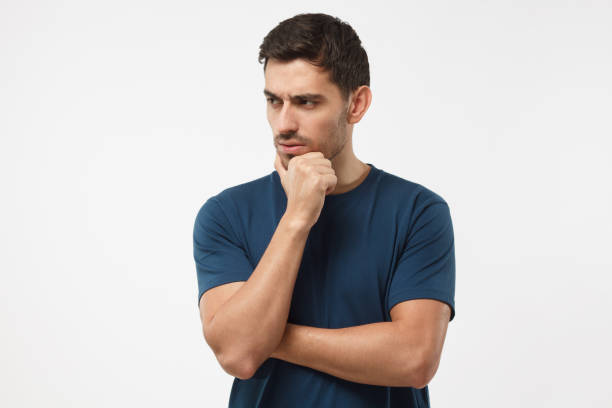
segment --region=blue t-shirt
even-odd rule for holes
[[[364,181],[348,192],[326,196],[319,219],[309,232],[295,284],[288,321],[295,324],[326,328],[341,328],[391,320],[389,311],[397,303],[411,299],[428,298],[446,302],[451,308],[451,321],[454,317],[455,265],[453,228],[449,208],[443,198],[421,185],[388,173],[367,162],[371,167]],[[224,190],[206,201],[197,214],[193,234],[194,252],[199,290],[198,299],[209,289],[225,283],[248,280],[267,247],[286,208],[287,200],[277,171],[268,175]],[[269,357],[249,380],[234,379],[228,407],[268,408],[283,407],[349,407],[354,408],[389,407],[429,407],[428,387],[423,388],[378,386],[351,382],[320,371]]]

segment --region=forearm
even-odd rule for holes
[[[289,217],[284,215],[281,219],[268,245],[257,266],[249,278],[231,298],[217,312],[210,322],[211,346],[220,362],[232,367],[238,365],[250,367],[240,371],[249,372],[251,368],[258,367],[277,347],[284,333],[295,283],[308,233],[302,226]]]
[[[422,352],[417,339],[411,339],[404,330],[393,322],[380,322],[338,329],[328,329],[291,324],[287,324],[287,328],[280,344],[271,356],[295,364],[309,367],[349,381],[366,384],[388,386],[408,386],[423,388]]]

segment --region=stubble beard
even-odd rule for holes
[[[348,111],[348,106],[346,106],[337,119],[335,128],[331,135],[322,146],[321,151],[326,159],[333,160],[337,155],[341,153],[345,146],[348,138],[346,128],[347,128],[346,119]],[[286,164],[283,157],[281,157],[285,169],[287,169],[289,160],[298,155],[286,154]]]
[[[331,139],[331,143],[329,145],[330,149],[332,149],[328,157],[326,156],[327,159],[331,161],[333,159],[342,152],[347,142],[346,117],[348,111],[348,107],[346,107],[339,116],[334,134]]]

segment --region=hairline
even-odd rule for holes
[[[281,62],[289,62],[297,60],[302,60],[314,66],[322,69],[322,71],[328,73],[330,82],[337,87],[344,102],[348,102],[351,94],[356,88],[352,90],[343,90],[341,86],[333,80],[331,73],[332,73],[332,70],[324,67],[324,66],[317,64],[317,60],[313,60],[303,57],[297,57],[289,59],[282,59],[271,57],[265,57],[263,67],[264,75],[266,70],[268,61],[271,59]]]

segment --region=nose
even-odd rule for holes
[[[290,103],[284,103],[279,113],[277,125],[278,127],[276,132],[280,134],[293,133],[297,132],[298,128],[298,124],[296,119],[292,108]]]

